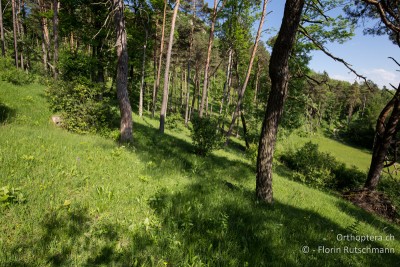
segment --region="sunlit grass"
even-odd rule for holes
[[[165,136],[158,133],[158,121],[149,117],[134,117],[134,141],[132,145],[120,146],[112,140],[93,135],[79,135],[67,132],[52,124],[41,86],[16,87],[0,82],[0,102],[16,112],[0,125],[0,186],[20,188],[27,201],[22,204],[11,204],[8,208],[0,210],[0,266],[234,266],[396,266],[400,256],[400,228],[365,212],[337,197],[288,180],[289,170],[276,163],[274,174],[274,191],[275,203],[271,208],[255,200],[255,172],[243,152],[232,148],[215,151],[207,158],[194,156],[188,129],[167,129]],[[350,246],[395,248],[395,254],[324,254],[314,251],[318,246],[335,247]],[[392,233],[397,240],[362,243],[337,241],[336,235],[349,233],[384,236]],[[336,145],[321,137],[321,149],[331,149],[335,156],[351,152],[354,158],[363,158],[363,152],[343,146],[343,152],[334,153]],[[301,250],[305,246],[310,246],[310,252],[305,254]],[[301,141],[293,141],[297,146]]]

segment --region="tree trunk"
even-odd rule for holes
[[[143,111],[143,97],[144,85],[145,77],[146,59],[146,53],[147,43],[148,33],[147,26],[145,26],[145,43],[143,47],[143,51],[142,68],[141,83],[140,87],[139,106],[139,117],[142,117]]]
[[[259,80],[261,72],[260,63],[260,59],[258,59],[257,64],[256,78],[255,83],[255,92],[253,102],[253,104],[256,104],[257,102],[258,91],[259,85]]]
[[[188,124],[189,109],[190,93],[189,80],[187,75],[185,71],[186,88],[185,105],[185,125],[187,128]]]
[[[243,85],[241,89],[238,93],[238,99],[232,120],[228,131],[226,135],[227,138],[226,143],[228,143],[230,135],[231,135],[235,122],[239,114],[240,108],[241,107],[244,95],[250,76],[252,68],[253,63],[257,49],[258,44],[261,36],[262,27],[264,22],[268,0],[264,0],[262,14],[260,21],[259,26],[254,44],[246,76]]]
[[[190,119],[190,110],[189,105],[190,101],[190,97],[191,69],[192,53],[193,43],[194,33],[196,14],[196,0],[192,1],[192,7],[191,7],[193,15],[193,16],[191,20],[191,30],[189,40],[189,52],[187,64],[187,72],[186,87],[185,116],[185,124],[186,128],[188,126],[188,122]]]
[[[45,70],[48,70],[49,60],[50,44],[50,40],[48,26],[47,18],[45,17],[41,17],[40,20],[41,27],[42,33],[42,58]],[[44,1],[42,0],[43,1],[38,1],[40,10],[42,13],[46,12]]]
[[[171,24],[171,28],[169,41],[167,53],[166,58],[166,62],[164,80],[163,100],[162,103],[160,115],[160,125],[159,129],[161,133],[164,133],[166,115],[168,99],[168,89],[169,83],[168,81],[170,64],[172,48],[173,44],[174,32],[176,19],[179,8],[180,0],[176,0],[176,4],[175,5]]]
[[[193,94],[191,106],[189,114],[189,122],[194,111],[196,100],[197,99],[199,95],[199,91],[200,89],[198,85],[199,85],[199,71],[197,65],[195,71],[194,83],[193,90]]]
[[[232,58],[232,49],[229,49],[228,57],[228,61],[226,74],[226,78],[223,89],[223,95],[221,101],[220,109],[219,114],[222,114],[224,103],[226,100],[227,102],[228,91],[230,87],[230,82],[229,84],[231,72]]]
[[[57,68],[59,53],[59,35],[58,31],[59,27],[59,19],[58,14],[60,6],[60,4],[59,0],[53,0],[53,30],[54,48],[53,61],[54,67],[53,65],[54,78],[58,80],[58,66]]]
[[[164,0],[163,22],[162,27],[162,32],[160,44],[160,50],[159,61],[158,66],[156,83],[155,90],[153,90],[153,101],[152,118],[153,116],[154,118],[157,99],[157,98],[160,82],[161,70],[162,64],[162,60],[164,45],[164,37],[166,20],[166,16],[167,0]]]
[[[46,18],[42,17],[40,19],[41,30],[42,38],[42,56],[43,66],[46,71],[47,71],[48,67],[47,65],[48,63],[48,54],[46,42],[45,37],[45,25],[44,20],[45,22]]]
[[[17,22],[16,9],[16,5],[15,0],[12,0],[12,8],[13,26],[13,31],[14,49],[14,59],[16,68],[18,68],[19,64],[18,53],[17,36]]]
[[[245,142],[246,148],[249,149],[250,147],[250,146],[247,133],[247,125],[245,119],[244,113],[242,109],[241,109],[240,113],[243,129],[243,134]]]
[[[285,6],[284,14],[281,27],[273,49],[270,61],[269,70],[271,81],[271,90],[262,127],[258,151],[257,163],[256,194],[259,199],[268,203],[273,203],[272,178],[272,167],[274,150],[278,128],[279,121],[282,115],[284,104],[287,94],[289,75],[289,68],[288,63],[290,54],[294,45],[296,34],[298,29],[305,0],[287,0]]]
[[[18,10],[18,14],[22,14],[19,16],[17,16],[18,28],[18,35],[21,40],[24,40],[25,33],[26,27],[24,27],[23,22],[26,16],[25,11],[25,5],[24,0],[20,0],[19,2],[18,0],[19,5]],[[25,68],[24,47],[24,42],[21,42],[20,48],[20,65],[22,70],[26,69]]]
[[[394,96],[381,112],[377,121],[375,138],[372,157],[367,179],[365,185],[365,187],[371,190],[375,190],[379,182],[382,171],[385,166],[385,161],[387,154],[389,148],[392,142],[395,138],[397,131],[397,125],[400,119],[400,84]],[[391,112],[388,122],[387,119],[387,118]]]
[[[4,35],[3,18],[3,12],[1,0],[0,1],[0,29],[1,45],[0,43],[1,49],[2,57],[5,57],[5,40]]]
[[[207,95],[208,87],[208,75],[210,62],[212,46],[214,37],[214,33],[215,23],[217,15],[217,5],[218,1],[214,0],[214,4],[210,30],[208,46],[207,55],[204,73],[204,78],[203,89],[200,107],[199,112],[199,117],[202,118],[203,114],[204,107]]]
[[[127,41],[127,37],[125,25],[124,12],[124,0],[113,0],[113,4],[115,12],[114,18],[116,29],[117,36],[116,37],[116,47],[118,60],[117,63],[117,77],[116,81],[117,93],[121,117],[120,128],[120,141],[124,142],[133,141],[132,132],[132,111],[129,99],[127,87],[128,83],[127,79],[128,75],[128,62]]]

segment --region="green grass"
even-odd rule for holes
[[[335,140],[324,136],[324,135],[316,133],[316,134],[301,137],[295,134],[291,134],[289,137],[282,140],[278,146],[278,149],[282,150],[291,149],[295,149],[299,148],[305,144],[305,143],[310,141],[319,145],[319,149],[324,152],[328,152],[340,161],[346,164],[348,167],[355,166],[362,171],[367,171],[369,167],[371,159],[371,152],[365,149],[361,149],[353,147],[344,143],[339,140]]]
[[[43,92],[44,88],[38,85],[19,87],[0,82],[0,154],[0,186],[19,188],[26,199],[24,204],[12,204],[0,210],[0,266],[373,266],[394,266],[400,261],[400,228],[364,211],[333,195],[313,189],[287,179],[289,171],[278,163],[274,168],[274,206],[267,206],[255,200],[255,178],[254,169],[241,151],[231,148],[214,152],[206,158],[195,156],[187,130],[172,130],[161,136],[157,130],[158,122],[147,117],[134,117],[134,144],[123,147],[108,139],[92,135],[79,135],[67,132],[52,125]],[[395,254],[318,254],[318,246],[333,247],[382,247],[395,249]],[[395,236],[395,240],[366,242],[338,241],[336,235],[352,233],[360,235]],[[307,255],[301,251],[303,246],[309,246],[311,250]],[[363,157],[363,152],[354,149],[354,154]]]

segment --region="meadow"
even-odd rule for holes
[[[241,149],[230,147],[214,151],[208,158],[194,155],[188,129],[180,126],[161,135],[157,132],[158,121],[147,116],[140,118],[134,115],[134,144],[122,146],[112,139],[94,135],[79,135],[68,132],[54,125],[46,101],[43,86],[35,84],[20,88],[0,81],[0,189],[7,198],[1,198],[0,221],[0,266],[396,266],[400,260],[400,227],[365,211],[344,200],[336,194],[311,188],[289,179],[291,171],[276,161],[274,175],[274,205],[270,206],[258,202],[255,197],[255,170]],[[330,151],[338,160],[355,165],[363,171],[368,168],[370,154],[322,136],[311,137],[320,145],[321,150]],[[293,137],[278,144],[279,153],[306,142],[310,137]],[[386,248],[388,253],[345,253],[345,248]],[[341,240],[340,235],[377,236],[374,241]],[[326,254],[322,247],[335,249]]]

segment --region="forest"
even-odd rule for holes
[[[398,152],[400,144],[400,83],[382,87],[353,67],[349,60],[329,52],[328,44],[337,43],[343,46],[354,37],[356,27],[372,38],[385,38],[400,47],[400,0],[286,0],[280,26],[274,34],[267,23],[272,0],[97,0],[0,0],[0,222],[0,266],[373,266],[394,266],[400,261],[400,181]],[[313,51],[321,51],[329,61],[337,61],[358,79],[352,83],[330,77],[328,73],[315,71],[310,66]],[[400,71],[398,54],[387,59],[395,71]]]

